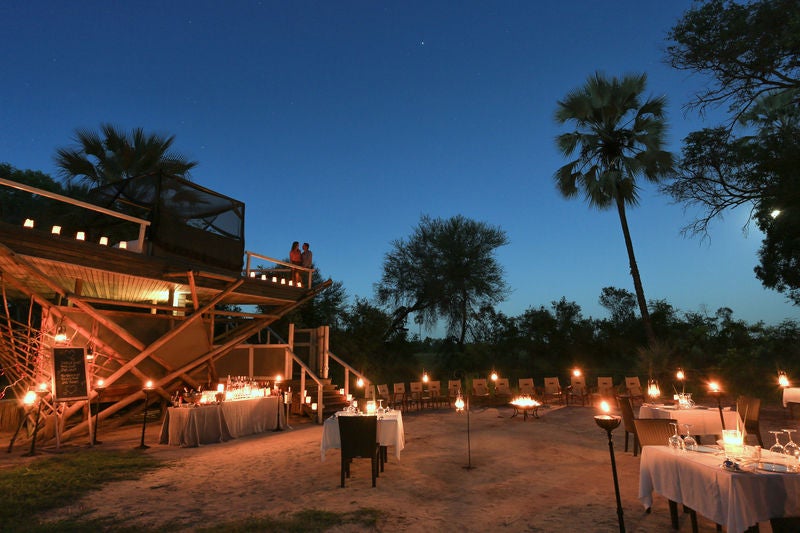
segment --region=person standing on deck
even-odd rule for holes
[[[299,245],[299,241],[293,241],[289,256],[290,262],[294,265],[298,266],[302,266],[302,256]],[[292,269],[292,277],[294,282],[296,283],[300,281],[300,273],[297,269]]]

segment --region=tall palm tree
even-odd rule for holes
[[[175,136],[163,137],[156,134],[145,134],[141,128],[133,129],[129,135],[125,132],[109,124],[101,124],[100,133],[85,129],[76,130],[75,140],[77,147],[58,149],[55,159],[60,173],[68,185],[76,179],[84,185],[97,186],[156,171],[160,171],[166,174],[188,178],[189,171],[198,164],[194,161],[189,161],[183,156],[170,152]]]
[[[641,96],[646,84],[646,74],[607,78],[598,72],[589,77],[585,85],[568,93],[566,97],[558,102],[555,118],[559,124],[573,123],[576,130],[556,136],[557,146],[566,158],[577,152],[577,158],[560,168],[554,175],[557,188],[564,197],[571,198],[582,192],[590,206],[600,209],[616,208],[623,232],[637,300],[649,345],[654,348],[656,343],[633,247],[625,207],[638,205],[638,191],[637,178],[641,177],[651,182],[657,182],[672,172],[673,162],[672,154],[663,150],[665,123],[664,112],[666,101],[664,97],[652,98],[642,102]]]

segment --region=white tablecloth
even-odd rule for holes
[[[788,387],[783,389],[783,406],[787,407],[788,403],[800,403],[800,388],[796,387]]]
[[[274,429],[286,427],[285,412],[279,409],[279,396],[224,402],[219,405],[214,404],[191,407],[168,408],[162,425],[159,443],[177,446],[190,447],[224,441],[234,438]]]
[[[690,432],[695,435],[722,435],[722,426],[720,418],[719,409],[715,407],[684,409],[678,409],[650,404],[643,404],[639,410],[639,418],[667,418],[675,420],[680,424],[691,424]],[[723,414],[726,429],[740,429],[744,434],[744,425],[737,412],[725,407]],[[679,431],[683,434],[683,428],[679,426]]]
[[[779,517],[800,515],[800,474],[792,473],[786,474],[766,472],[759,470],[755,472],[731,472],[720,468],[724,456],[709,453],[689,452],[675,452],[665,446],[644,446],[641,453],[639,498],[646,508],[652,507],[652,493],[656,492],[666,498],[684,505],[727,529],[728,533],[739,533],[760,522]],[[765,450],[763,454],[764,460],[769,460],[771,453]]]
[[[398,410],[391,413],[383,415],[378,419],[377,430],[378,442],[383,446],[390,446],[394,447],[395,455],[398,460],[400,459],[400,454],[404,446],[404,433],[402,415]],[[336,417],[330,417],[324,421],[322,438],[321,443],[321,453],[322,459],[324,462],[326,450],[333,448],[339,449],[341,446],[338,421]],[[336,416],[348,416],[338,412]]]

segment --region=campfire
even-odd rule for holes
[[[523,420],[527,420],[529,413],[533,415],[534,418],[538,418],[538,407],[542,404],[528,395],[516,396],[510,403],[514,409],[514,413],[511,418],[515,417],[521,412],[523,415]]]

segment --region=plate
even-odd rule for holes
[[[757,466],[759,470],[771,472],[782,473],[789,473],[790,471],[786,464],[766,462],[759,462]]]

